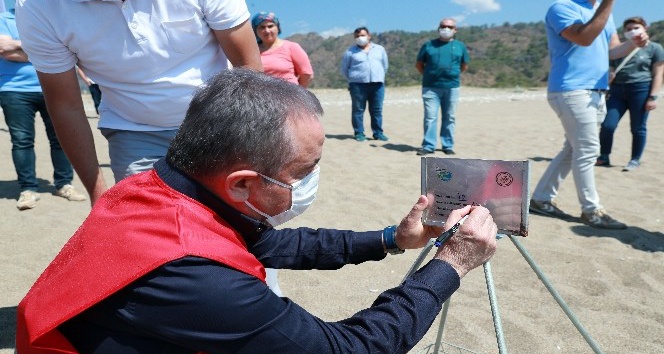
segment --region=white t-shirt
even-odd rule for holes
[[[250,17],[245,0],[125,0],[17,0],[17,25],[21,34],[22,46],[36,70],[45,73],[61,73],[78,66],[102,88],[103,97],[100,112],[99,127],[136,131],[153,131],[177,129],[183,119],[195,89],[214,74],[229,67],[229,63],[211,29],[224,30],[238,26]]]

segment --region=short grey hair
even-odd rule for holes
[[[238,165],[255,170],[266,175],[276,175],[283,166],[294,158],[295,151],[288,120],[307,119],[319,119],[323,114],[323,109],[314,94],[301,86],[248,69],[235,68],[221,72],[212,78],[195,93],[179,131],[169,147],[166,158],[170,164],[192,177],[209,177]]]

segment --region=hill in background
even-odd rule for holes
[[[531,23],[504,24],[500,26],[475,26],[459,28],[456,38],[467,45],[471,59],[469,69],[462,77],[463,85],[482,87],[536,87],[546,85],[549,67],[545,28],[543,22]],[[398,31],[388,31],[371,35],[373,42],[384,46],[388,54],[390,65],[386,80],[387,86],[407,86],[420,85],[420,76],[414,67],[417,53],[424,42],[437,37],[437,31],[424,31],[417,33]],[[346,49],[355,43],[352,34],[338,37],[324,38],[315,33],[297,34],[287,38],[300,44],[309,56],[315,73],[311,88],[344,88],[348,84],[339,72],[341,58]],[[648,31],[653,41],[664,44],[664,20],[652,24]]]

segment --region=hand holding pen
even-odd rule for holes
[[[468,214],[463,217],[449,229],[441,234],[439,237],[437,237],[434,243],[435,246],[438,247],[442,246],[445,242],[457,232],[459,228],[465,221],[468,218],[469,214]]]
[[[485,263],[494,254],[496,247],[496,239],[497,227],[488,209],[480,206],[466,206],[466,207],[452,211],[447,221],[451,223],[458,220],[452,227],[438,236],[433,244],[440,244],[434,258],[444,261],[451,265],[457,272],[461,278],[472,269]]]

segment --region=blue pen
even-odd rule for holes
[[[468,217],[470,215],[466,215],[462,218],[449,229],[441,234],[439,237],[437,237],[434,243],[436,247],[440,247],[442,245],[452,236],[457,232],[459,228],[464,222]]]

